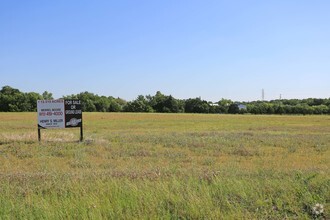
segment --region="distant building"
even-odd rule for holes
[[[245,109],[243,110],[247,110],[247,106],[246,105],[237,103],[237,105],[239,109],[240,110]]]

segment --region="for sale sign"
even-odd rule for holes
[[[37,100],[38,122],[38,128],[44,128],[48,129],[59,128],[65,128],[82,127],[82,115],[81,104],[80,100],[58,100]]]
[[[65,127],[65,123],[64,100],[39,100],[37,101],[38,121],[38,127],[41,128],[63,128]]]
[[[66,128],[75,127],[81,127],[82,123],[82,113],[81,104],[80,100],[65,100],[65,107],[64,105],[65,111],[65,126]]]

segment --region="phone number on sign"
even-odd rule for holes
[[[40,111],[39,116],[54,116],[52,115],[56,116],[60,116],[63,115],[63,112],[41,112]]]

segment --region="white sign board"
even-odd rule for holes
[[[37,104],[38,120],[38,127],[41,128],[65,128],[65,115],[64,100],[38,100]]]

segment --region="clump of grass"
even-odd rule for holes
[[[251,156],[253,155],[251,151],[250,151],[246,148],[244,146],[240,146],[238,147],[237,147],[232,151],[233,155],[242,156],[246,157],[247,156]]]
[[[298,150],[297,149],[295,146],[291,146],[288,148],[288,152],[290,153],[294,153]]]

